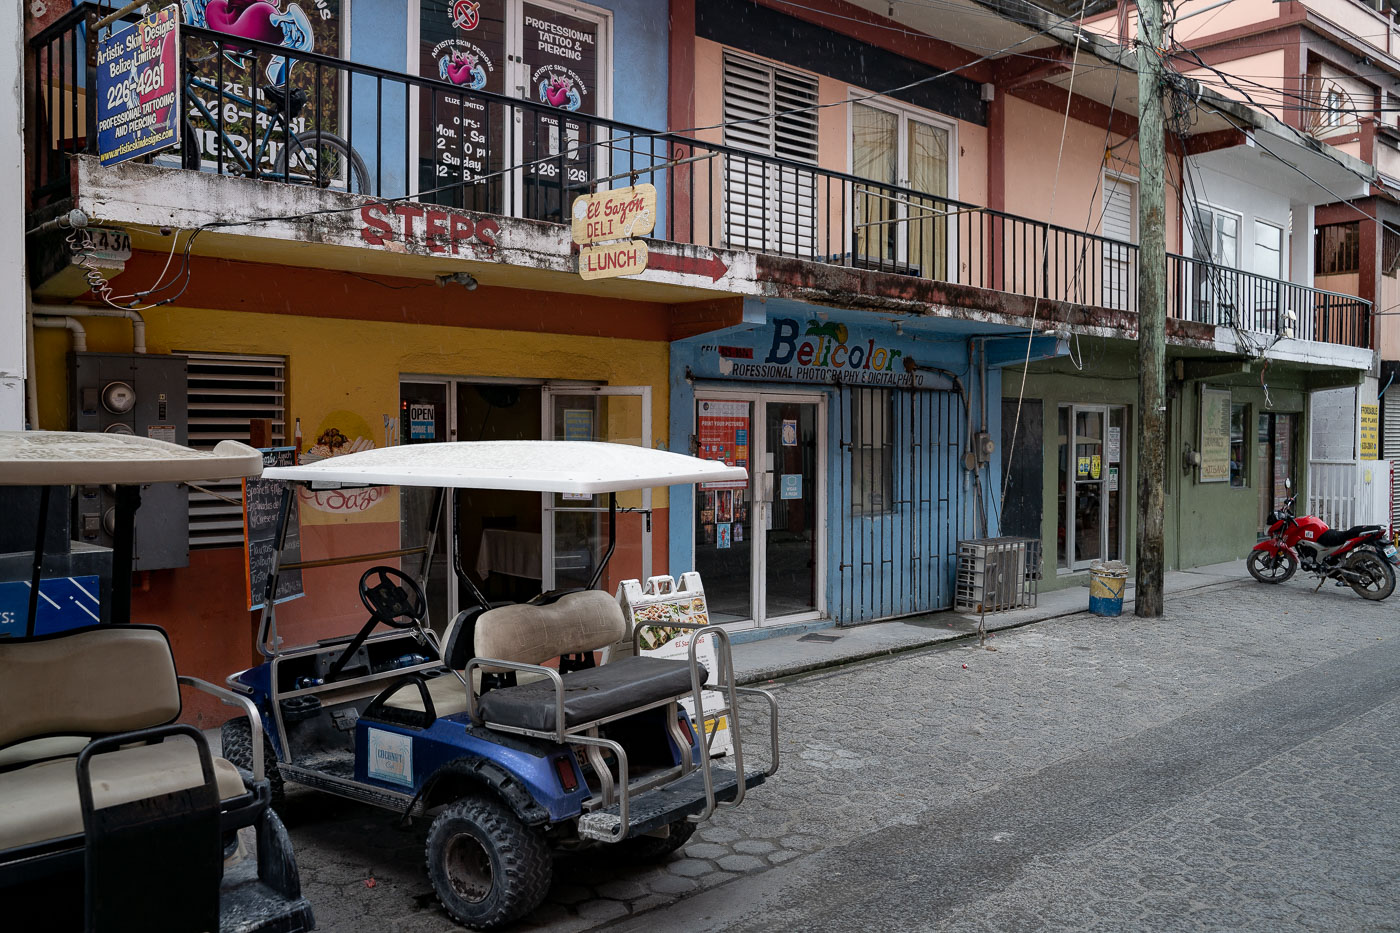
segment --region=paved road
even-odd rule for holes
[[[1372,604],[1330,587],[1315,595],[1302,583],[1273,588],[1250,583],[1174,598],[1164,620],[1065,618],[1002,634],[987,652],[968,644],[893,658],[779,684],[785,729],[783,770],[739,810],[723,813],[678,855],[661,866],[614,866],[598,858],[560,862],[549,901],[523,929],[714,930],[1400,930],[1400,604]],[[429,931],[455,929],[435,904],[421,866],[424,826],[399,831],[390,817],[350,804],[299,796],[286,807],[306,886],[324,930]]]

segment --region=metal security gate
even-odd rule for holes
[[[965,423],[961,400],[952,392],[842,386],[837,389],[836,412],[839,452],[833,459],[837,489],[846,493],[832,514],[833,568],[837,575],[833,616],[846,624],[949,608],[952,604],[959,520],[959,460]]]

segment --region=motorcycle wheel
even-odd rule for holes
[[[1369,551],[1359,551],[1348,559],[1345,565],[1346,570],[1362,579],[1348,579],[1348,584],[1361,597],[1376,601],[1383,600],[1390,596],[1396,585],[1395,575],[1389,563],[1378,555]]]
[[[1263,551],[1251,551],[1247,563],[1248,572],[1259,582],[1274,584],[1282,583],[1290,579],[1297,570],[1297,560],[1287,551],[1280,551],[1273,555]]]

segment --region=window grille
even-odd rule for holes
[[[817,159],[818,112],[808,109],[818,102],[817,78],[727,53],[724,59],[723,113],[725,122],[724,141],[726,145],[791,162],[815,165]],[[816,175],[799,167],[730,155],[724,162],[725,243],[728,247],[811,257],[816,249]]]
[[[271,419],[273,445],[286,443],[285,398],[286,358],[280,357],[184,352],[188,360],[189,426],[189,446],[209,450],[222,440],[250,441],[250,420]],[[200,483],[208,492],[190,489],[190,548],[243,546],[242,507],[217,496],[241,502],[241,482]]]

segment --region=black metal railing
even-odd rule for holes
[[[1179,255],[1168,254],[1168,285],[1170,313],[1183,319],[1216,326],[1235,327],[1249,332],[1367,348],[1371,343],[1370,302],[1356,297],[1301,285]]]
[[[186,26],[181,29],[180,113],[184,115],[181,149],[155,157],[158,163],[214,173],[339,189],[383,199],[405,199],[500,215],[563,223],[575,196],[604,186],[649,181],[659,190],[655,239],[773,254],[1126,312],[1136,311],[1139,249],[1132,244],[953,199],[724,144],[722,139],[684,137],[490,92]],[[1172,314],[1200,322],[1368,347],[1370,305],[1362,300],[1172,256],[1168,261]],[[70,155],[89,150],[96,111],[88,43],[93,6],[68,13],[30,42],[35,85],[31,111],[34,205],[68,195]]]

